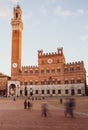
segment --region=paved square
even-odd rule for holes
[[[18,99],[15,101],[14,101],[10,99],[0,99],[0,130],[87,130],[88,128],[88,116],[84,115],[75,114],[75,118],[66,117],[68,118],[65,118],[64,115],[64,111],[59,109],[59,108],[54,105],[48,103],[48,108],[49,110],[48,117],[41,117],[41,100],[37,101],[33,101],[33,108],[30,110],[26,109],[25,111],[24,108],[23,104],[24,100],[20,99]]]

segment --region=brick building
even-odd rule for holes
[[[57,48],[57,50],[56,52],[48,53],[44,53],[43,50],[39,50],[38,53],[38,65],[36,66],[22,66],[21,63],[22,56],[21,58],[22,44],[22,32],[23,28],[22,15],[22,11],[19,5],[18,5],[14,8],[13,13],[13,18],[11,19],[12,31],[12,52],[11,57],[12,55],[11,62],[11,80],[8,81],[8,87],[7,95],[10,96],[14,95],[17,96],[29,96],[33,94],[33,96],[57,96],[76,95],[85,95],[86,89],[86,72],[85,70],[83,61],[81,61],[70,63],[66,63],[65,58],[63,51],[63,48]]]
[[[22,66],[21,64],[21,60],[22,40],[22,32],[23,28],[22,15],[22,11],[19,5],[16,5],[18,6],[14,8],[13,13],[14,15],[12,19],[11,18],[12,32],[12,49],[11,68],[11,80],[8,81],[8,96],[14,95],[17,96],[29,96],[33,94],[33,96],[57,96],[76,95],[85,95],[86,91],[86,72],[85,70],[83,61],[81,61],[70,63],[66,63],[65,58],[63,51],[63,48],[57,48],[57,50],[56,52],[48,53],[44,53],[43,50],[39,50],[38,53],[38,65],[36,66]]]
[[[0,96],[7,96],[7,84],[9,80],[11,80],[10,76],[5,75],[2,73],[0,73]]]

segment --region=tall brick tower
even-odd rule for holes
[[[14,8],[13,13],[13,18],[11,19],[12,31],[12,50],[11,65],[11,74],[12,80],[15,75],[16,77],[18,73],[21,68],[21,56],[22,42],[22,34],[23,26],[22,17],[22,13],[21,9],[19,5],[18,5]]]

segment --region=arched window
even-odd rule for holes
[[[78,89],[77,92],[79,94],[81,94],[81,89]]]
[[[16,18],[18,18],[18,13],[16,13]]]

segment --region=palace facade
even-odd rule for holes
[[[43,50],[39,50],[38,53],[38,65],[34,66],[22,66],[21,62],[22,56],[22,32],[23,28],[22,15],[22,11],[19,5],[17,5],[13,10],[13,18],[11,19],[12,33],[12,50],[11,57],[12,55],[11,62],[11,80],[8,80],[7,87],[7,95],[10,96],[29,96],[39,97],[48,96],[62,96],[81,95],[85,95],[86,93],[86,72],[83,61],[79,61],[71,63],[66,63],[66,60],[63,52],[63,48],[57,48],[57,50],[56,52],[48,53],[44,53]]]

